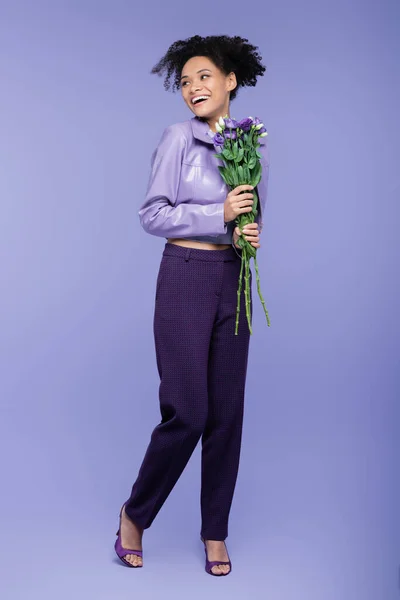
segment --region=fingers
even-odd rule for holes
[[[261,247],[259,241],[259,237],[260,233],[258,229],[259,224],[255,222],[248,224],[244,226],[243,231],[243,237],[252,245],[257,248]],[[242,235],[238,226],[235,227],[235,232],[237,236]]]
[[[254,200],[253,199],[253,194],[249,193],[245,193],[235,197],[235,201],[241,206],[250,205],[248,204],[253,204]]]
[[[240,194],[240,193],[244,191],[253,190],[254,188],[254,186],[245,184],[246,185],[240,185],[233,189],[232,191],[234,195]]]
[[[250,229],[258,229],[259,225],[258,223],[254,221],[254,222],[246,224],[244,227],[244,231],[246,231]]]
[[[235,190],[233,190],[227,195],[230,196],[232,200],[241,204],[244,201],[248,201],[245,203],[249,204],[250,199],[252,204],[254,195],[253,194],[248,192],[248,193],[235,194]]]
[[[259,235],[260,233],[259,229],[257,228],[259,227],[258,223],[254,222],[253,223],[249,223],[245,225],[244,224],[243,231],[244,234],[248,234],[252,236]]]

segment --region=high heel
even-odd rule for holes
[[[210,575],[219,576],[225,576],[230,574],[232,570],[232,565],[230,560],[226,561],[209,561],[208,558],[207,549],[205,541],[203,537],[201,536],[200,538],[204,545],[205,552],[206,556],[205,568],[206,572],[210,574]],[[211,569],[215,566],[219,566],[221,565],[229,565],[230,569],[227,573],[214,573]]]
[[[121,524],[122,514],[125,504],[124,504],[121,509],[119,517],[119,528],[116,534],[118,536],[114,546],[117,555],[124,564],[130,567],[137,568],[142,567],[142,564],[134,565],[127,561],[124,557],[129,554],[135,555],[143,558],[143,551],[139,550],[127,549],[122,546],[121,539]]]

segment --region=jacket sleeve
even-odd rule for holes
[[[140,223],[144,230],[150,234],[163,237],[216,236],[226,233],[228,227],[224,222],[224,204],[219,202],[205,205],[195,203],[195,199],[176,205],[181,173],[181,166],[186,146],[186,139],[183,131],[175,125],[171,125],[164,130],[160,141],[152,157],[150,175],[145,200],[138,212]]]

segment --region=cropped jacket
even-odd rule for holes
[[[220,244],[233,244],[233,231],[235,227],[235,220],[224,223],[224,203],[229,191],[218,170],[218,165],[222,164],[215,155],[215,151],[208,124],[197,117],[188,120],[168,126],[164,131],[151,159],[151,166],[145,199],[138,212],[140,223],[144,230],[150,234],[167,238],[183,238]],[[259,199],[256,220],[259,224],[259,232],[262,228],[266,201],[269,167],[266,138],[259,138],[262,169],[262,178],[256,189]]]

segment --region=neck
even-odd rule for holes
[[[211,130],[215,133],[217,132],[215,125],[217,121],[218,121],[220,117],[224,117],[226,116],[230,117],[229,108],[229,104],[221,111],[222,112],[205,119],[209,126]]]

